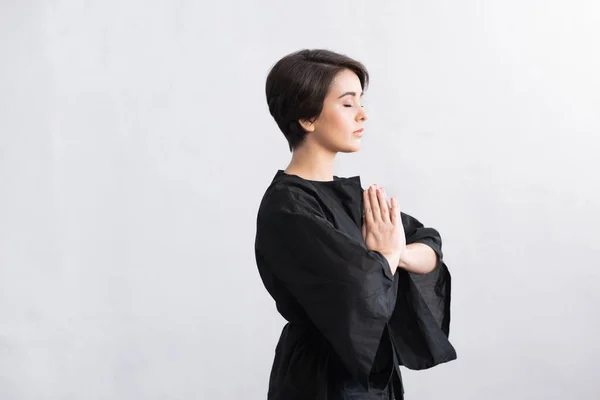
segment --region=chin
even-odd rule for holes
[[[352,137],[345,137],[344,140],[339,140],[335,142],[331,142],[332,147],[331,145],[330,149],[336,149],[333,151],[340,153],[351,153],[358,152],[361,148],[362,138],[354,136]]]
[[[346,146],[343,148],[339,150],[339,152],[344,153],[352,153],[357,152],[360,150],[361,146],[360,142]]]

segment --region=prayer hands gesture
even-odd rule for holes
[[[365,215],[362,227],[362,234],[368,249],[378,251],[388,260],[393,275],[398,266],[402,255],[406,247],[406,241],[398,203],[396,197],[391,197],[391,208],[386,194],[383,188],[378,188],[377,185],[371,185],[368,189],[363,191],[364,209]]]

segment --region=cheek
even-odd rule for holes
[[[345,130],[351,125],[352,125],[352,116],[350,112],[348,111],[351,109],[340,109],[334,115],[333,114],[331,119],[334,124],[340,129]]]
[[[328,136],[332,139],[341,135],[342,136],[351,131],[354,125],[352,109],[348,108],[341,107],[337,108],[332,108],[323,111],[320,117],[321,125],[326,136]]]

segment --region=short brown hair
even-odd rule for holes
[[[266,80],[266,97],[270,113],[288,141],[290,152],[304,141],[306,132],[299,123],[300,119],[315,120],[320,114],[323,107],[324,100],[336,75],[343,70],[348,69],[356,73],[364,91],[369,83],[369,75],[363,64],[344,55],[322,49],[309,50],[303,49],[290,54],[279,60],[271,69]]]

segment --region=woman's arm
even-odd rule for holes
[[[438,261],[437,255],[431,247],[423,243],[411,243],[413,244],[408,244],[400,259],[399,267],[413,273],[422,274],[426,274],[432,272],[437,267]]]

